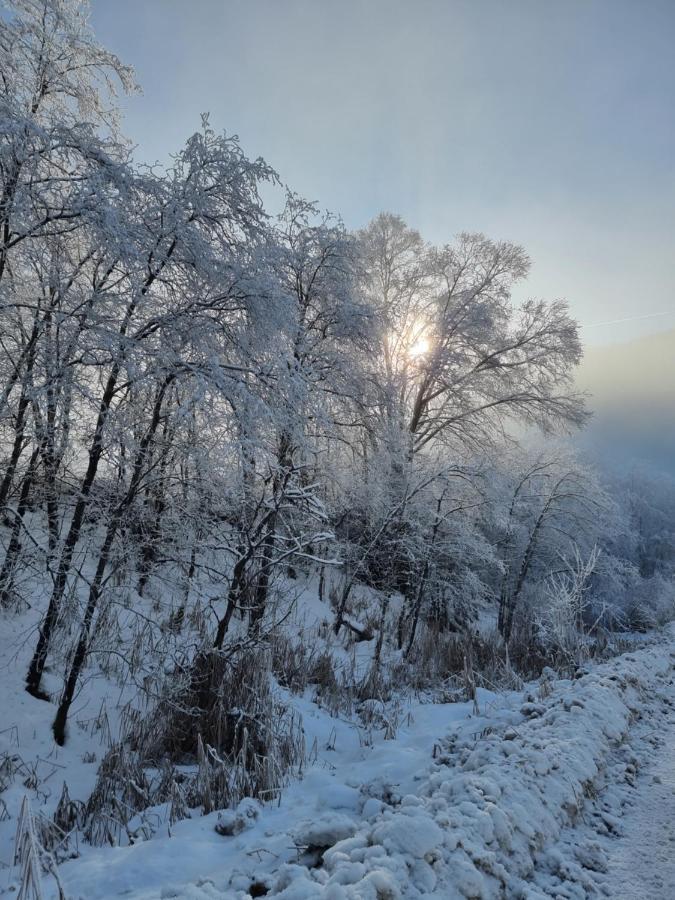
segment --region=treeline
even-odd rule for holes
[[[505,643],[523,623],[542,639],[565,641],[586,627],[651,621],[669,610],[673,561],[669,541],[675,500],[662,514],[663,496],[601,487],[595,474],[560,447],[523,450],[515,439],[516,426],[563,432],[583,425],[588,414],[572,379],[582,353],[576,324],[561,301],[512,303],[511,289],[526,277],[530,262],[521,247],[469,233],[444,246],[432,246],[396,216],[383,213],[358,234],[288,190],[280,215],[263,209],[260,186],[280,180],[263,159],[248,160],[236,139],[214,131],[207,118],[165,170],[137,165],[118,129],[113,89],[134,90],[132,72],[96,42],[76,0],[5,0],[0,19],[0,505],[2,514],[1,607],[33,607],[37,628],[25,685],[32,695],[48,699],[43,676],[50,665],[63,681],[53,730],[60,743],[84,667],[93,651],[103,653],[117,606],[142,616],[148,626],[179,633],[190,616],[195,660],[230,645],[253,646],[286,614],[284,585],[302,570],[333,603],[335,633],[368,631],[351,610],[356,585],[379,590],[383,609],[374,628],[410,657],[422,629],[468,629],[479,612],[492,611]]]

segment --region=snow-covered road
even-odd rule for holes
[[[608,862],[608,880],[609,896],[617,900],[672,900],[675,896],[675,709],[662,723],[663,731],[649,761],[640,774],[632,808],[626,809],[623,835],[613,843]]]

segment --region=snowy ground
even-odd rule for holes
[[[597,792],[589,798],[583,816],[574,826],[564,830],[559,843],[553,848],[546,861],[547,867],[562,876],[580,874],[576,864],[582,858],[584,865],[583,879],[568,879],[560,896],[579,898],[605,896],[618,900],[671,900],[675,895],[675,682],[672,673],[655,681],[650,689],[642,694],[638,716],[625,740],[610,753]]]
[[[645,759],[646,765],[641,775],[633,806],[626,816],[623,834],[610,848],[608,860],[608,884],[611,896],[617,900],[651,900],[658,897],[675,898],[675,716],[671,709],[669,717],[661,723],[664,731],[652,753]]]
[[[150,840],[118,848],[79,847],[80,856],[59,867],[68,900],[128,897],[137,900],[272,897],[288,900],[385,900],[400,897],[473,898],[614,897],[675,897],[674,865],[669,857],[675,809],[673,749],[675,689],[672,684],[675,632],[669,630],[652,645],[593,668],[575,680],[546,681],[523,692],[497,695],[479,691],[477,715],[470,704],[413,702],[399,709],[395,739],[385,739],[385,728],[358,728],[354,722],[332,717],[306,697],[295,700],[303,716],[310,759],[303,775],[285,790],[278,805],[245,805],[244,829],[233,837],[217,834],[218,814],[177,822],[170,837],[165,808],[155,810],[156,832]],[[19,690],[7,692],[0,748],[17,752],[28,768],[3,795],[12,818],[0,824],[0,859],[9,864],[18,807],[26,793],[35,812],[52,810],[65,777],[74,796],[85,796],[95,778],[96,762],[82,762],[101,753],[102,736],[81,711],[76,736],[59,751],[49,741],[49,720],[54,709]],[[13,683],[24,667],[19,657],[6,660],[2,678]],[[0,875],[0,892],[16,886],[16,872],[10,867]],[[45,877],[45,898],[58,896],[52,878]],[[38,789],[30,788],[32,766],[40,773]]]

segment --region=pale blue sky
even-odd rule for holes
[[[294,190],[339,213],[350,228],[362,225],[383,208],[398,212],[429,239],[442,242],[464,228],[523,243],[535,262],[525,294],[566,298],[584,326],[656,312],[665,316],[583,329],[587,343],[614,341],[675,325],[675,0],[296,0],[93,0],[93,24],[101,41],[134,66],[145,94],[125,102],[127,132],[138,145],[138,159],[162,160],[199,126],[199,113],[209,110],[213,127],[238,134],[248,155],[262,155]]]

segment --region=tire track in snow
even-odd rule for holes
[[[625,817],[623,835],[611,842],[607,880],[608,896],[616,900],[673,900],[675,896],[675,713],[671,713],[663,723],[664,731],[660,747],[655,748],[648,764],[642,771],[634,805]]]

